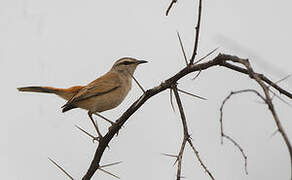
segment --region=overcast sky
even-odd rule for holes
[[[126,56],[147,60],[150,62],[137,68],[135,75],[146,89],[151,88],[177,72],[185,65],[176,34],[179,30],[188,56],[192,53],[195,26],[197,17],[197,1],[179,0],[167,18],[164,14],[171,0],[125,0],[121,1],[77,0],[0,0],[0,64],[1,96],[0,157],[1,179],[22,180],[30,179],[61,180],[66,178],[47,158],[53,158],[77,179],[81,178],[87,170],[93,157],[97,144],[74,127],[75,123],[92,133],[95,132],[84,110],[77,109],[64,113],[60,110],[65,101],[56,96],[47,94],[19,93],[15,87],[33,85],[45,85],[57,87],[69,87],[75,85],[85,85],[107,71],[117,59]],[[266,106],[254,94],[243,94],[232,98],[226,105],[224,111],[225,131],[240,143],[248,157],[248,176],[244,172],[244,162],[240,152],[229,142],[225,141],[223,147],[220,143],[219,109],[222,101],[231,91],[249,88],[259,89],[255,82],[246,76],[221,67],[215,67],[203,72],[197,80],[192,81],[193,74],[185,77],[179,83],[180,88],[207,98],[207,102],[181,94],[182,100],[194,144],[199,151],[202,159],[215,178],[219,180],[248,180],[258,179],[273,180],[278,179],[287,180],[291,177],[288,151],[280,135],[271,136],[276,129],[274,121]],[[203,0],[203,11],[198,54],[198,59],[219,46],[218,52],[227,53],[249,59],[256,71],[264,74],[274,81],[278,80],[291,73],[292,11],[292,1],[288,0]],[[105,151],[101,164],[123,161],[123,163],[106,169],[126,180],[144,180],[155,179],[168,180],[175,179],[176,167],[172,158],[161,155],[161,153],[175,154],[179,152],[182,136],[182,127],[178,111],[173,112],[169,102],[169,91],[165,91],[150,99],[131,117],[119,134],[110,144],[110,148]],[[188,145],[183,158],[182,175],[188,179],[210,180],[202,168]],[[275,98],[274,101],[278,115],[290,139],[292,139],[292,108]],[[113,120],[119,117],[143,92],[134,84],[132,89],[120,107],[102,114]],[[112,176],[97,171],[92,179],[113,180]],[[292,93],[292,80],[289,79],[279,84]],[[107,130],[108,124],[96,117],[104,134]],[[291,100],[281,96],[291,104]]]

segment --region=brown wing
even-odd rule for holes
[[[70,107],[74,107],[77,102],[81,101],[94,97],[109,93],[112,91],[113,91],[120,87],[121,83],[119,76],[115,73],[111,73],[113,72],[109,73],[108,73],[93,81],[86,86],[79,90],[79,92],[74,95],[62,108],[64,108],[63,111],[65,110],[66,111]]]

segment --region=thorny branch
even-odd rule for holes
[[[177,86],[175,83],[172,88],[173,89],[176,100],[179,110],[181,117],[183,128],[184,135],[183,137],[183,141],[181,146],[180,151],[177,158],[178,165],[177,170],[177,180],[180,180],[181,176],[181,175],[182,157],[184,152],[185,146],[188,138],[189,140],[190,136],[188,132],[188,129],[186,120],[184,112],[180,98],[178,92]]]
[[[181,103],[176,86],[177,82],[182,78],[187,75],[193,72],[200,72],[215,66],[222,66],[235,71],[245,74],[249,75],[250,78],[255,79],[262,88],[265,94],[265,99],[273,116],[278,128],[278,130],[281,134],[289,150],[290,157],[291,161],[291,168],[292,166],[292,149],[290,143],[286,134],[285,133],[276,113],[270,97],[268,89],[266,83],[275,89],[282,94],[292,99],[292,94],[282,88],[262,74],[255,73],[251,68],[249,62],[236,56],[233,56],[225,54],[220,54],[212,60],[207,62],[198,64],[200,60],[194,64],[195,57],[197,53],[199,37],[201,19],[202,5],[202,0],[199,0],[198,17],[197,24],[195,30],[195,41],[194,46],[193,53],[190,59],[188,66],[182,69],[177,73],[173,76],[163,82],[159,85],[145,91],[143,89],[143,95],[130,106],[122,115],[112,126],[104,137],[100,139],[99,144],[94,155],[94,157],[88,170],[82,179],[85,180],[89,180],[93,175],[100,167],[100,162],[104,151],[116,133],[120,130],[122,126],[147,100],[156,95],[167,89],[173,90],[176,97],[180,112],[184,129],[184,138],[178,158],[178,164],[177,179],[181,179],[181,161],[186,142],[188,142],[192,148],[198,160],[200,161],[201,165],[206,171],[213,180],[213,177],[201,160],[199,156],[198,152],[193,145],[188,132],[185,118]],[[226,134],[224,137],[228,139],[236,145],[241,151],[244,157],[246,157],[238,143],[228,136]],[[177,1],[178,0],[172,0],[166,12],[167,16],[170,10]],[[229,63],[228,61],[244,64],[245,68]],[[182,51],[183,47],[181,43]],[[292,169],[291,172],[292,175]]]
[[[172,0],[166,11],[166,15],[167,17],[169,13],[174,4],[178,1],[176,0]]]
[[[195,154],[201,165],[205,171],[206,172],[207,172],[209,176],[210,176],[212,180],[214,180],[214,178],[210,172],[204,164],[199,155],[199,153],[194,146],[191,140],[192,139],[188,139],[188,142],[190,145]]]
[[[220,122],[221,138],[221,144],[223,144],[223,133],[224,135],[223,126],[223,110],[224,106],[226,103],[233,95],[242,93],[247,92],[252,92],[259,96],[263,101],[265,101],[264,97],[258,92],[256,90],[252,89],[244,89],[246,90],[242,90],[230,92],[230,93],[223,101],[220,108]]]
[[[86,131],[77,125],[74,126],[79,129],[81,132],[85,133],[85,134],[93,139],[93,143],[95,139],[96,141],[96,137]]]
[[[271,99],[269,89],[268,87],[263,81],[257,73],[255,73],[250,64],[248,60],[242,59],[238,59],[233,62],[236,62],[244,65],[248,71],[250,78],[254,79],[261,87],[265,95],[265,102],[268,106],[272,114],[278,129],[284,140],[288,149],[290,157],[290,162],[291,180],[292,180],[292,147],[287,135],[279,119]]]
[[[214,180],[214,178],[213,176],[204,164],[201,159],[198,152],[193,145],[188,131],[188,128],[186,119],[182,104],[178,91],[177,85],[175,83],[172,87],[176,100],[179,110],[181,117],[183,128],[184,135],[183,140],[179,154],[177,158],[178,163],[177,176],[177,180],[180,180],[181,176],[181,170],[182,158],[186,143],[187,142],[189,143],[195,154],[201,165],[208,174],[212,180]]]
[[[276,132],[280,132],[285,142],[289,152],[290,157],[291,175],[291,180],[292,180],[292,147],[279,119],[272,101],[270,94],[271,91],[275,95],[270,89],[271,87],[292,100],[292,94],[276,84],[281,81],[273,82],[268,78],[262,74],[254,72],[248,60],[239,58],[240,57],[224,54],[220,54],[212,60],[204,63],[198,63],[217,50],[217,48],[205,56],[194,63],[195,58],[197,54],[198,44],[199,39],[202,9],[202,0],[199,0],[197,24],[195,28],[195,37],[193,53],[188,64],[180,36],[177,33],[184,58],[187,66],[174,75],[157,86],[145,91],[136,79],[132,77],[144,93],[122,114],[122,116],[114,123],[97,113],[96,115],[104,119],[112,124],[105,136],[98,139],[99,143],[89,168],[81,180],[89,180],[98,169],[119,179],[119,177],[103,169],[105,167],[121,163],[119,162],[101,166],[100,162],[106,147],[108,147],[115,134],[117,134],[125,122],[149,99],[167,89],[170,89],[171,106],[173,107],[172,98],[172,90],[174,93],[181,117],[183,127],[184,135],[183,141],[178,156],[168,155],[177,158],[178,165],[177,174],[177,180],[180,180],[181,176],[182,159],[184,150],[187,142],[190,145],[202,167],[208,174],[212,180],[214,180],[213,176],[204,164],[200,157],[198,152],[192,142],[188,130],[187,123],[182,104],[178,91],[190,95],[204,99],[204,98],[184,91],[177,88],[177,82],[188,74],[195,72],[199,72],[197,76],[194,79],[204,70],[217,66],[222,66],[241,73],[249,75],[250,78],[255,80],[261,87],[264,93],[264,96],[254,90],[244,90],[230,93],[230,95],[225,98],[221,106],[220,111],[221,141],[223,144],[223,138],[227,139],[235,145],[241,152],[245,160],[245,170],[247,175],[247,157],[242,148],[234,139],[224,133],[223,128],[222,115],[223,117],[223,107],[227,100],[234,94],[245,92],[254,92],[267,104],[274,118],[277,128]],[[69,178],[73,180],[73,177],[54,161],[49,158],[49,160],[63,172]],[[178,0],[172,0],[166,11],[166,16],[168,15],[171,9]],[[78,126],[76,125],[78,129],[95,140],[95,137]],[[229,63],[228,61],[241,64],[245,66],[245,68]],[[96,127],[95,123],[90,115],[92,122]],[[290,75],[283,79],[283,80],[289,77]]]
[[[190,60],[190,64],[194,64],[193,63],[195,59],[196,54],[197,56],[197,51],[199,38],[200,26],[201,21],[202,7],[202,0],[199,0],[198,14],[198,18],[197,23],[195,30],[196,30],[195,33],[196,31],[195,38],[196,36],[195,41],[194,48],[192,56]]]
[[[184,58],[186,65],[187,66],[188,66],[188,62],[185,51],[183,45],[179,32],[177,32],[177,34],[179,41],[180,45]]]
[[[198,17],[197,24],[195,28],[195,37],[193,53],[190,60],[190,65],[194,63],[195,57],[197,54],[198,44],[200,32],[201,17],[202,11],[202,0],[199,0],[198,11]],[[169,12],[175,3],[177,3],[177,0],[172,0],[168,8],[167,7],[166,16],[168,16]],[[181,44],[181,40],[178,33],[179,40],[180,38],[180,42]]]
[[[247,156],[244,151],[242,147],[240,146],[238,142],[237,142],[231,137],[227,135],[226,134],[223,129],[223,110],[224,106],[229,99],[234,95],[243,93],[247,92],[251,92],[256,94],[259,97],[265,102],[266,102],[265,98],[257,91],[253,89],[243,89],[245,90],[234,91],[229,94],[223,101],[220,108],[220,122],[221,140],[221,144],[223,144],[223,138],[225,138],[235,145],[238,148],[242,155],[244,159],[244,161],[245,173],[248,174],[247,167]]]
[[[288,149],[290,157],[291,175],[292,175],[292,147],[290,142],[284,130],[273,105],[271,96],[270,95],[269,87],[266,85],[268,84],[273,87],[277,89],[277,85],[269,80],[267,80],[267,78],[261,74],[255,73],[247,59],[234,58],[229,60],[243,65],[247,68],[246,69],[242,70],[244,68],[239,68],[234,65],[228,64],[228,66],[224,66],[230,68],[234,70],[241,70],[239,71],[249,75],[249,77],[255,80],[261,87],[264,93],[263,97],[261,94],[254,90],[243,90],[238,92],[238,93],[242,92],[246,92],[248,91],[256,93],[268,106],[272,114],[276,124],[279,132],[280,132]],[[226,137],[223,132],[222,117],[222,110],[223,106],[227,99],[231,97],[232,93],[224,100],[220,109],[221,114],[220,118],[221,128],[221,137]],[[242,152],[244,157],[246,157],[242,150],[242,149],[234,140],[229,137],[228,139],[232,141]],[[291,98],[291,94],[289,93],[286,95]],[[281,93],[280,89],[279,92]]]
[[[227,139],[237,147],[242,154],[242,155],[244,159],[244,168],[246,175],[248,174],[247,167],[247,156],[244,151],[242,147],[236,142],[238,141],[236,141],[231,137],[227,135],[224,133],[222,133],[221,136]],[[223,144],[223,141],[222,142]]]
[[[102,157],[104,151],[107,146],[116,133],[119,131],[122,126],[147,100],[163,91],[172,87],[179,80],[188,74],[195,72],[205,70],[217,66],[223,66],[232,70],[240,72],[244,74],[249,74],[247,69],[242,68],[238,66],[228,63],[228,61],[236,62],[242,59],[240,57],[224,54],[219,54],[214,59],[204,63],[190,65],[182,69],[177,73],[173,76],[163,82],[159,85],[150,89],[149,89],[134,102],[122,115],[110,129],[104,137],[100,141],[91,164],[86,174],[84,175],[83,180],[87,180],[91,178],[95,172],[99,168],[99,164]],[[292,94],[286,91],[276,84],[274,83],[265,76],[254,72],[253,74],[258,76],[257,77],[261,80],[266,83],[270,85],[281,93],[288,97],[292,100]],[[285,141],[289,149],[291,147],[289,141],[286,141],[288,138]],[[291,157],[292,153],[289,151]]]
[[[225,138],[235,145],[238,148],[242,155],[244,159],[244,165],[245,173],[248,174],[247,167],[247,156],[244,151],[242,147],[240,146],[238,142],[234,140],[231,136],[226,135],[226,134],[223,129],[223,109],[225,104],[233,95],[242,93],[247,92],[252,92],[259,96],[261,99],[265,101],[265,100],[262,95],[255,90],[251,89],[244,89],[246,90],[242,90],[231,92],[223,101],[220,108],[220,122],[221,140],[221,144],[223,144],[223,138]]]

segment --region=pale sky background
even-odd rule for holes
[[[97,144],[74,127],[75,123],[93,133],[95,132],[85,111],[78,109],[61,114],[61,107],[65,101],[56,96],[45,94],[19,93],[15,87],[31,85],[46,85],[58,87],[67,87],[80,84],[84,85],[109,70],[115,60],[124,56],[128,56],[148,60],[149,64],[139,66],[135,74],[145,89],[152,88],[185,66],[176,34],[179,30],[189,57],[192,53],[195,26],[197,17],[197,1],[189,0],[179,0],[170,13],[169,18],[164,15],[171,0],[125,0],[121,1],[77,0],[0,0],[0,70],[1,90],[0,163],[0,179],[23,180],[31,179],[54,180],[67,179],[46,157],[54,159],[77,179],[81,178],[87,170],[93,157]],[[275,123],[266,105],[261,104],[253,94],[246,94],[235,97],[225,105],[224,115],[225,131],[240,143],[248,156],[248,176],[244,172],[244,162],[240,152],[227,140],[224,145],[220,145],[219,110],[222,100],[233,90],[259,87],[246,76],[221,67],[215,67],[202,73],[198,80],[192,81],[193,74],[180,81],[179,87],[209,99],[204,101],[181,94],[194,145],[199,151],[202,159],[217,180],[251,180],[258,179],[273,180],[277,179],[286,180],[290,179],[290,168],[288,151],[280,134],[270,137],[276,129]],[[221,47],[217,52],[227,53],[249,59],[257,72],[263,73],[275,81],[280,79],[291,73],[292,11],[292,0],[203,0],[203,11],[198,59],[217,47]],[[175,179],[177,169],[173,165],[174,159],[161,155],[161,153],[178,154],[182,138],[182,127],[178,111],[172,112],[169,100],[169,91],[165,91],[145,103],[129,120],[118,136],[114,138],[102,159],[101,164],[123,161],[123,163],[106,169],[126,180],[147,180],[151,179],[168,180]],[[183,158],[183,175],[188,179],[210,180],[201,167],[188,145]],[[292,108],[275,98],[274,102],[280,119],[291,141],[292,139]],[[118,108],[103,114],[114,121],[143,93],[134,83],[132,90],[124,101]],[[92,179],[111,180],[115,178],[98,171]],[[292,80],[289,79],[279,85],[292,92]],[[100,119],[99,124],[104,133],[109,125]],[[281,96],[291,104],[291,100]]]

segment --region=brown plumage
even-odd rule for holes
[[[32,92],[51,93],[55,94],[61,97],[68,102],[62,106],[62,112],[65,112],[75,108],[80,108],[88,110],[88,114],[92,122],[95,124],[92,118],[92,114],[105,111],[116,107],[122,102],[128,93],[131,88],[132,76],[137,66],[142,63],[146,63],[148,61],[137,60],[133,58],[122,58],[115,62],[115,63],[109,72],[98,78],[87,85],[83,86],[75,86],[68,88],[57,88],[45,86],[33,86],[17,88],[20,91]],[[95,127],[99,136],[101,135],[96,125]]]

